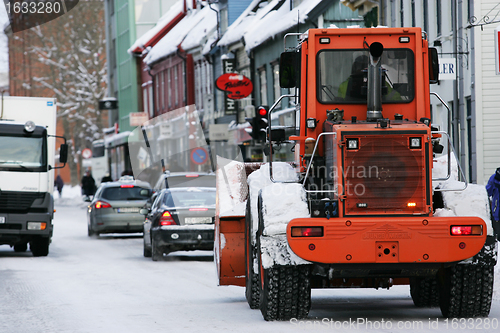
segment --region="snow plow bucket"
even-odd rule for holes
[[[246,202],[248,194],[247,176],[255,170],[259,169],[261,163],[246,163],[229,160],[218,157],[217,162],[218,167],[216,177],[217,194],[216,207],[214,252],[214,259],[216,266],[219,285],[228,285],[245,286],[246,266],[246,258],[245,254],[246,244],[246,234],[245,218]]]
[[[319,218],[300,218],[290,221],[287,228],[287,237],[289,245],[295,254],[308,261],[332,264],[367,263],[445,263],[461,261],[472,257],[478,253],[484,245],[486,240],[486,224],[480,217],[404,217],[360,218],[337,218],[333,219]]]

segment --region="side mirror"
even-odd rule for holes
[[[64,164],[67,162],[68,152],[68,145],[64,143],[60,145],[59,160],[60,163]]]
[[[434,84],[438,83],[439,79],[439,66],[438,53],[436,48],[430,48],[428,49],[429,61],[429,82],[430,84]]]
[[[291,52],[285,52],[281,53],[279,65],[279,79],[281,88],[293,88],[299,86],[300,57],[298,52],[293,51]]]
[[[143,189],[140,191],[140,195],[146,197],[150,197],[151,193],[150,190],[147,189]]]
[[[148,209],[144,208],[143,208],[139,210],[139,213],[143,215],[148,215],[149,211]]]

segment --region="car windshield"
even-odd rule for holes
[[[167,207],[178,208],[200,207],[204,207],[209,208],[215,207],[216,193],[213,189],[209,191],[196,189],[192,189],[184,191],[168,191],[164,197],[163,202]]]
[[[102,195],[102,199],[113,200],[147,200],[149,197],[149,195],[142,195],[141,192],[145,188],[137,187],[108,187],[103,190]]]
[[[366,104],[367,96],[367,84],[368,50],[361,49],[353,50],[321,50],[317,56],[317,99],[322,103]],[[381,64],[384,75],[384,84],[382,92],[382,103],[407,103],[412,101],[414,97],[414,53],[409,49],[385,49],[381,58]]]
[[[24,171],[28,169],[34,171],[41,171],[33,168],[40,168],[46,165],[44,160],[43,137],[23,137],[1,136],[0,134],[0,169],[4,168],[13,169],[11,170],[18,169]]]

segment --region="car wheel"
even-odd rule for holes
[[[26,243],[18,243],[14,245],[13,248],[15,252],[26,252],[28,247],[28,244]]]
[[[36,237],[31,240],[30,245],[30,249],[34,257],[47,256],[49,252],[49,250],[50,238],[48,237]]]
[[[161,257],[162,259],[163,254],[161,250],[160,250],[156,244],[156,243],[153,238],[151,242],[152,243],[151,250],[151,257],[153,261],[158,261]]]

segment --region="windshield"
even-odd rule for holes
[[[44,137],[24,137],[4,136],[0,136],[0,170],[17,171],[35,171],[37,172],[46,170],[46,153],[44,147]]]
[[[147,200],[150,194],[148,191],[148,195],[141,195],[141,191],[145,188],[137,187],[109,187],[104,189],[102,194],[102,198],[108,200]]]
[[[184,191],[177,191],[167,192],[164,197],[163,202],[167,207],[178,208],[200,207],[213,208],[215,207],[216,191],[208,191],[196,189],[191,189]]]
[[[318,102],[327,103],[366,104],[367,95],[367,71],[369,55],[368,50],[361,49],[357,50],[323,50],[318,53],[317,60],[317,92]],[[412,51],[408,49],[385,49],[382,55],[381,62],[384,75],[384,81],[382,96],[382,103],[403,103],[412,102],[414,95],[414,56]]]

